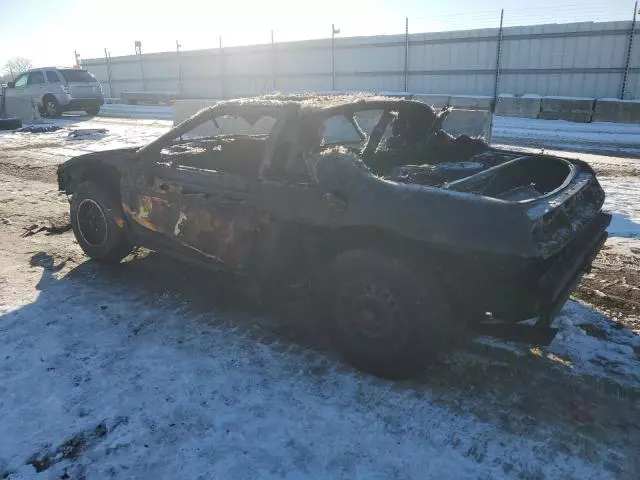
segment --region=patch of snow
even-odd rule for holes
[[[553,327],[560,329],[550,346],[541,349],[544,355],[553,354],[563,357],[570,363],[570,367],[575,374],[586,375],[598,378],[612,380],[616,383],[630,386],[634,388],[640,388],[640,364],[633,347],[640,348],[640,333],[618,328],[612,321],[602,314],[574,301],[569,301],[554,321]],[[507,350],[519,356],[525,355],[529,347],[522,344],[486,337],[479,337],[476,342]],[[587,334],[586,328],[595,328],[607,338],[601,338]]]
[[[626,100],[628,99],[623,100],[615,98],[599,98],[598,97],[597,102],[604,102],[625,103],[640,103],[640,100]]]
[[[604,209],[613,215],[608,231],[611,236],[626,237],[640,237],[640,177],[597,177],[600,183],[604,189],[606,194]]]
[[[226,326],[220,313],[198,317],[166,297],[137,298],[133,292],[93,277],[87,280],[54,277],[47,269],[30,269],[10,263],[4,257],[0,262],[1,279],[28,277],[30,282],[12,282],[11,288],[2,287],[0,324],[2,349],[0,431],[0,451],[4,469],[24,478],[37,478],[34,469],[24,464],[31,455],[45,455],[79,433],[91,431],[103,422],[108,432],[86,448],[87,452],[74,460],[62,458],[45,472],[46,478],[58,478],[65,470],[77,468],[88,478],[428,478],[502,478],[508,470],[525,477],[532,472],[545,477],[603,478],[608,472],[571,454],[545,449],[544,442],[509,432],[466,413],[456,413],[433,402],[429,394],[420,395],[345,369],[327,359],[299,348],[276,348],[250,338],[241,329]],[[554,433],[539,425],[540,438],[551,438]],[[39,296],[30,302],[33,283],[38,281]]]
[[[578,123],[561,120],[545,120],[511,117],[494,116],[492,139],[493,144],[498,145],[552,149],[576,152],[598,153],[616,156],[635,157],[640,157],[640,125],[634,124],[618,124],[602,122],[588,123]]]
[[[576,302],[569,302],[553,324],[561,329],[556,338],[549,348],[550,352],[568,357],[571,362],[573,370],[577,373],[586,374],[597,377],[611,377],[613,372],[616,382],[640,387],[640,372],[638,368],[638,358],[633,347],[640,347],[640,335],[625,329],[618,329],[613,322],[603,315]],[[584,329],[585,325],[589,327],[595,327],[607,337],[602,339],[592,335],[588,335]]]

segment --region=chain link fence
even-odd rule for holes
[[[620,8],[603,15],[602,9],[575,4],[490,11],[467,11],[457,14],[440,14],[436,11],[422,17],[402,18],[364,15],[356,19],[342,18],[320,31],[317,24],[306,30],[304,23],[257,32],[243,38],[261,38],[255,44],[243,47],[241,34],[210,36],[207,49],[190,50],[188,41],[177,39],[171,51],[145,54],[141,47],[136,55],[112,56],[106,47],[104,57],[87,59],[82,62],[104,85],[107,96],[118,97],[127,92],[169,92],[177,97],[202,98],[225,98],[281,91],[370,91],[390,93],[447,94],[495,97],[500,94],[640,99],[640,51],[635,44],[637,2],[623,12]]]

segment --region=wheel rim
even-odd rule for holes
[[[91,247],[98,248],[106,244],[108,236],[108,225],[106,217],[102,209],[98,203],[91,199],[83,199],[78,208],[76,214],[77,223],[79,231],[84,241]]]
[[[383,349],[387,351],[395,350],[403,344],[406,334],[406,320],[404,313],[397,303],[395,296],[386,287],[365,283],[348,289],[338,303],[337,312],[338,326],[342,335],[368,350]]]
[[[46,111],[48,116],[51,117],[55,116],[56,112],[56,106],[54,102],[50,100],[48,100],[46,106]]]

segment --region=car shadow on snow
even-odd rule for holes
[[[67,266],[76,260],[55,257],[45,252],[38,252],[31,257],[30,266],[42,268],[42,276],[36,287],[41,293],[36,302],[22,308],[29,309],[38,304],[50,305],[65,292],[67,296],[77,288],[101,290],[106,303],[99,308],[110,309],[109,299],[116,300],[126,294],[134,308],[146,303],[170,311],[181,310],[185,325],[214,332],[221,324],[213,320],[203,325],[202,316],[210,315],[239,327],[241,332],[287,355],[300,355],[300,370],[322,382],[335,370],[355,373],[353,382],[372,382],[439,403],[453,410],[473,414],[481,420],[499,424],[504,429],[518,434],[545,425],[566,425],[566,436],[560,434],[552,440],[559,446],[579,443],[587,452],[602,443],[618,449],[640,444],[636,407],[640,399],[640,389],[615,378],[582,372],[572,364],[575,352],[555,349],[517,347],[496,341],[470,341],[414,379],[397,382],[381,380],[356,372],[340,362],[328,348],[321,328],[305,302],[288,298],[265,303],[248,282],[193,266],[160,254],[143,252],[116,266],[94,261],[83,261],[73,268]],[[588,339],[587,348],[601,348],[605,354],[601,361],[615,362],[615,358],[607,358],[605,353],[615,348],[630,349],[629,345],[620,345],[621,340],[630,336],[637,341],[636,334],[606,324],[610,320],[583,306],[571,303],[563,318],[573,319],[570,328],[577,328],[581,333],[561,329],[560,345],[576,341],[570,335],[580,335]],[[136,311],[129,311],[120,324],[131,322],[131,332],[144,342],[144,324],[136,321]],[[315,362],[307,367],[304,362],[308,352],[320,355],[324,367]],[[162,329],[163,317],[159,316],[150,320]],[[581,317],[594,328],[580,327]],[[99,314],[88,320],[101,322]],[[581,435],[576,441],[576,428]]]

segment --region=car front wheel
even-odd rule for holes
[[[450,319],[448,303],[437,281],[427,275],[414,273],[403,261],[374,250],[354,250],[341,253],[333,261],[324,280],[324,302],[327,312],[330,341],[339,354],[357,368],[381,377],[397,379],[410,377],[422,371],[428,363],[446,350],[450,334]]]
[[[99,114],[100,108],[99,106],[95,106],[97,107],[93,107],[87,108],[86,112],[88,115],[95,116]]]
[[[88,181],[81,184],[73,195],[70,207],[70,215],[72,227],[76,238],[83,251],[91,258],[108,261],[119,262],[131,252],[132,248],[126,238],[124,228],[124,217],[119,205],[104,187],[94,182]]]

